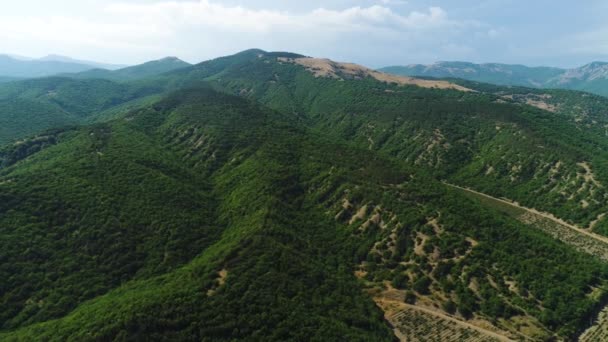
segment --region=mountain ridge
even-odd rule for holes
[[[128,81],[132,81],[160,75],[164,73],[191,66],[191,64],[173,56],[169,56],[160,59],[146,62],[141,64],[113,70],[99,69],[94,69],[81,72],[61,75],[62,76],[81,79],[97,78],[123,82]]]
[[[120,66],[116,65],[87,61],[76,60],[68,57],[55,55],[51,55],[38,59],[22,58],[18,58],[5,54],[0,54],[0,77],[23,78],[32,78],[53,76],[58,74],[80,72],[100,67],[115,68]]]
[[[93,61],[76,59],[71,57],[55,54],[50,54],[43,57],[36,59],[31,59],[29,60],[48,61],[56,61],[61,62],[74,63],[88,65],[98,68],[106,69],[110,70],[114,70],[124,68],[129,66],[127,65],[106,63]]]
[[[536,67],[530,67],[519,64],[485,63],[480,64],[468,62],[449,62],[445,61],[426,65],[422,64],[412,64],[405,66],[391,66],[378,69],[388,73],[412,76],[418,76],[442,78],[458,78],[501,85],[524,86],[539,88],[557,88],[586,91],[606,96],[608,92],[606,85],[608,81],[608,62],[592,62],[577,68],[568,69],[542,66]]]

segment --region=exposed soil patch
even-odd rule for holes
[[[216,280],[216,284],[210,289],[207,292],[207,296],[211,296],[215,294],[218,288],[219,288],[225,284],[228,273],[227,269],[223,269],[218,272]]]
[[[305,57],[299,58],[293,58],[279,57],[278,60],[282,62],[298,64],[304,67],[316,77],[325,77],[337,79],[342,79],[346,78],[353,79],[364,79],[370,77],[382,82],[391,83],[395,83],[401,85],[414,85],[425,88],[451,89],[469,92],[472,90],[450,82],[438,80],[426,80],[409,77],[392,75],[373,70],[353,63],[340,63],[325,59]]]
[[[527,99],[525,104],[536,107],[540,109],[545,110],[552,112],[557,112],[557,107],[544,101],[540,100]]]

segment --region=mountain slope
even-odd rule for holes
[[[460,78],[473,81],[504,85],[510,85],[540,88],[554,88],[580,90],[606,96],[608,95],[608,63],[596,62],[577,68],[567,70],[563,69],[546,67],[528,67],[520,65],[512,65],[491,63],[485,64],[478,64],[463,62],[439,62],[429,65],[390,66],[379,70],[395,75],[418,76],[441,78]]]
[[[127,67],[126,65],[111,64],[85,60],[80,60],[65,56],[52,54],[35,60],[42,61],[50,61],[72,63],[81,64],[90,66],[93,68],[98,68],[110,70],[115,70]]]
[[[398,75],[419,76],[441,78],[460,78],[475,81],[503,85],[515,85],[533,87],[539,87],[544,85],[548,80],[560,76],[566,71],[558,68],[540,67],[528,67],[521,65],[511,65],[494,63],[482,64],[477,64],[465,62],[439,62],[429,65],[423,65],[417,64],[405,66],[391,66],[380,69],[380,71]]]
[[[130,81],[142,79],[159,75],[174,70],[188,67],[190,64],[175,57],[168,57],[158,60],[152,61],[139,65],[123,68],[116,70],[95,69],[82,72],[75,74],[69,74],[64,76],[80,79],[106,79],[116,81]]]
[[[564,73],[547,81],[547,87],[571,89],[586,91],[606,96],[608,93],[607,88],[608,90],[608,63],[604,62],[594,62],[579,68],[568,70]]]
[[[1,271],[7,280],[2,298],[2,340],[64,339],[247,340],[296,340],[307,339],[392,340],[381,314],[363,290],[379,291],[388,280],[400,289],[410,289],[418,305],[431,306],[453,301],[457,319],[473,318],[493,324],[508,336],[519,333],[513,322],[523,321],[534,328],[538,337],[573,336],[600,303],[601,297],[588,297],[594,287],[601,287],[608,277],[608,269],[603,264],[533,229],[470,201],[436,181],[367,150],[353,147],[309,130],[295,117],[269,110],[245,100],[198,87],[177,92],[163,100],[108,123],[54,133],[45,140],[27,141],[28,149],[16,145],[1,152],[4,168],[0,169],[2,249],[6,251]],[[521,291],[511,291],[505,282],[514,282]]]
[[[489,329],[506,338],[542,340],[575,338],[588,325],[607,299],[608,266],[594,254],[559,241],[533,223],[523,222],[440,181],[447,180],[550,212],[581,225],[605,213],[606,151],[600,111],[607,101],[583,93],[497,87],[473,82],[424,80],[386,75],[355,65],[310,58],[295,54],[251,50],[173,71],[145,81],[125,83],[97,80],[62,80],[55,103],[88,120],[125,98],[138,104],[112,113],[112,120],[88,126],[48,131],[0,148],[0,249],[4,250],[0,271],[3,280],[0,305],[1,340],[375,340],[395,340],[381,312],[383,298],[398,298],[422,312],[430,310],[456,321]],[[48,95],[47,80],[3,92],[7,100],[39,98]],[[602,233],[602,219],[594,229]]]
[[[166,72],[188,67],[187,63],[175,58],[168,58],[114,71],[97,69],[77,74],[71,74],[60,77],[54,77],[8,82],[0,85],[0,144],[16,140],[48,129],[94,121],[103,121],[116,115],[158,99],[157,96],[182,85],[174,85],[169,82],[160,82],[150,79]]]
[[[604,204],[607,195],[604,186],[608,181],[603,167],[608,159],[605,133],[600,124],[593,126],[582,125],[578,117],[585,116],[599,117],[608,103],[604,98],[564,91],[552,101],[560,101],[563,95],[564,109],[559,111],[545,109],[544,95],[521,102],[495,92],[509,92],[511,88],[479,87],[473,92],[466,89],[476,89],[474,84],[461,83],[463,89],[446,82],[452,90],[442,90],[440,86],[431,82],[424,87],[380,79],[368,74],[351,73],[346,66],[336,69],[337,74],[317,74],[322,68],[311,68],[288,59],[301,58],[279,53],[262,53],[258,52],[235,56],[230,63],[223,59],[206,62],[177,73],[181,79],[205,79],[218,89],[259,101],[275,109],[290,113],[323,132],[405,161],[413,165],[434,169],[437,176],[450,179],[454,182],[518,201],[526,206],[549,212],[585,228],[608,211]],[[600,219],[594,229],[605,234],[604,221]]]
[[[106,80],[77,80],[59,77],[51,77],[0,84],[0,144],[27,137],[47,129],[82,123],[95,120],[99,117],[112,116],[116,111],[128,110],[130,104],[134,106],[147,101],[152,97],[167,90],[162,87],[152,83],[121,84]]]
[[[90,65],[71,61],[45,60],[26,60],[16,59],[7,55],[0,55],[0,76],[4,77],[21,78],[29,78],[42,77],[65,73],[81,72],[87,70],[93,69],[95,67]]]
[[[74,261],[91,254],[91,271],[95,275],[103,264],[115,263],[123,266],[104,276],[118,280],[137,279],[109,295],[91,303],[74,313],[77,321],[85,318],[90,328],[56,322],[48,332],[54,339],[98,330],[97,338],[114,338],[121,335],[178,338],[211,337],[283,337],[302,338],[312,333],[318,336],[350,336],[353,340],[379,339],[389,340],[388,329],[383,326],[380,314],[358,288],[354,277],[337,268],[343,256],[334,256],[322,245],[336,242],[338,231],[323,232],[314,219],[306,218],[315,211],[299,210],[301,192],[292,148],[300,138],[294,128],[282,127],[281,119],[272,119],[276,114],[262,112],[245,102],[202,90],[195,93],[177,95],[150,109],[134,114],[133,119],[79,133],[68,141],[46,149],[29,161],[9,167],[5,184],[15,192],[5,192],[10,198],[31,187],[28,180],[37,182],[26,172],[44,169],[50,178],[64,166],[72,168],[74,162],[66,158],[73,153],[84,169],[72,169],[69,178],[88,187],[60,186],[61,198],[75,215],[66,217],[58,226],[70,233],[75,220],[83,216],[88,204],[78,201],[79,194],[92,198],[86,191],[66,193],[67,189],[94,189],[107,181],[105,176],[112,174],[110,187],[99,188],[106,194],[93,197],[109,197],[98,204],[107,209],[98,208],[87,230],[63,242],[81,252],[70,254]],[[70,303],[95,295],[86,284],[97,279],[67,277],[69,282],[76,283],[70,292],[60,283],[54,295],[65,298],[85,289],[85,294],[66,300],[45,300],[49,285],[35,299],[60,308],[28,307],[4,326],[27,325],[28,320],[45,320],[72,309]],[[137,243],[136,234],[147,234],[139,228],[148,226],[149,235],[140,246],[123,247],[143,255],[124,255],[124,259],[92,257],[107,249],[101,247],[120,232],[122,244]],[[185,211],[167,206],[155,214],[128,214],[128,208],[137,208],[141,202],[152,211],[156,211],[149,196],[191,208]],[[116,314],[156,311],[171,302],[175,309],[160,312],[156,321],[148,314],[145,323],[134,317],[109,323]],[[160,269],[158,263],[166,270],[189,253],[203,253],[186,267],[160,276],[154,276]],[[235,288],[213,294],[214,280],[221,267],[228,268],[227,282]],[[209,249],[195,243],[182,244],[178,241],[195,241],[219,229],[223,237]],[[13,212],[27,213],[27,203],[9,200],[2,202]],[[86,246],[78,242],[89,240],[83,234],[94,234],[93,226],[104,232],[104,240],[90,241]],[[109,203],[121,207],[120,216],[109,220],[95,216],[114,215]],[[154,150],[150,141],[157,134],[165,150]],[[139,333],[129,328],[131,324],[146,324],[146,332]],[[7,296],[19,302],[19,294],[31,298],[32,294],[8,292]],[[170,317],[176,323],[171,328],[161,321]],[[115,245],[108,255],[117,255],[122,245]],[[22,274],[31,277],[37,274],[24,267]],[[77,262],[83,273],[89,263]],[[37,327],[27,332],[42,337]],[[93,175],[88,170],[90,163],[96,163]],[[113,189],[131,183],[133,188]],[[54,184],[51,180],[45,179],[39,184]],[[221,306],[225,314],[215,316]],[[173,162],[186,159],[182,166]],[[57,258],[46,255],[50,263]],[[164,209],[174,213],[163,215]],[[107,306],[107,299],[116,304]],[[205,189],[208,181],[213,188]],[[170,184],[181,179],[182,184]],[[2,310],[10,316],[12,311]]]

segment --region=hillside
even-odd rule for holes
[[[442,78],[459,78],[473,81],[503,85],[509,85],[539,88],[556,88],[586,91],[608,97],[608,63],[600,62],[591,63],[578,68],[570,69],[563,69],[547,67],[528,67],[521,65],[513,65],[493,63],[479,64],[464,62],[439,62],[428,65],[417,64],[405,66],[392,66],[379,69],[384,72],[397,75]]]
[[[188,67],[190,64],[175,57],[167,57],[159,60],[147,62],[139,65],[123,68],[117,70],[95,69],[82,72],[75,74],[70,74],[64,76],[68,77],[82,79],[104,79],[116,81],[132,81],[156,76],[174,70]]]
[[[608,93],[607,89],[608,87],[608,63],[604,62],[593,62],[582,67],[569,70],[558,76],[549,80],[547,84],[548,87],[582,90],[606,96]]]
[[[431,339],[438,328],[450,332],[454,340],[529,340],[574,339],[586,329],[607,302],[608,265],[601,253],[608,247],[597,234],[608,235],[605,219],[608,152],[603,115],[608,100],[585,93],[496,86],[474,82],[429,80],[388,75],[361,66],[288,53],[250,50],[135,82],[54,78],[17,82],[0,89],[0,101],[33,101],[57,108],[56,118],[66,114],[65,122],[54,123],[0,149],[0,249],[5,251],[0,264],[0,277],[6,280],[0,293],[0,340],[264,340],[321,340],[388,341],[410,334]],[[521,214],[523,207],[557,217],[550,222]]]
[[[237,98],[202,89],[182,90],[145,109],[136,110],[120,120],[78,129],[54,132],[40,145],[41,139],[30,141],[26,154],[18,144],[3,151],[4,167],[0,172],[3,251],[7,250],[1,271],[8,280],[2,300],[2,339],[152,339],[281,340],[348,336],[350,340],[392,340],[380,312],[363,290],[382,291],[387,280],[423,307],[442,307],[459,319],[486,321],[508,336],[520,333],[513,323],[524,322],[536,336],[573,335],[600,302],[587,296],[608,278],[608,269],[603,264],[526,226],[470,201],[439,183],[372,152],[328,140],[310,131],[290,117]],[[55,270],[44,276],[41,270]],[[511,291],[513,282],[520,291]]]
[[[189,67],[187,63],[175,58],[166,58],[161,60],[113,71],[96,69],[76,74],[10,82],[3,83],[0,78],[0,144],[27,137],[47,129],[107,119],[153,100],[159,95],[177,87],[166,81],[158,82],[152,78],[167,72]]]
[[[77,80],[60,77],[51,77],[0,84],[0,144],[18,140],[43,131],[47,129],[94,121],[100,117],[112,116],[117,112],[126,111],[132,106],[144,103],[155,95],[163,93],[166,89],[158,85],[144,82],[129,84],[121,84],[106,80]]]
[[[78,61],[73,61],[49,59],[29,60],[19,59],[6,55],[0,55],[0,77],[21,78],[29,78],[42,77],[60,74],[63,73],[74,73],[92,69],[95,67]]]
[[[572,223],[587,227],[596,220],[593,229],[607,235],[601,216],[608,210],[605,205],[606,194],[604,186],[608,180],[604,166],[607,159],[604,127],[594,118],[602,116],[602,108],[608,108],[608,101],[601,97],[592,97],[588,94],[571,92],[556,93],[555,99],[545,101],[563,101],[562,111],[545,109],[544,95],[521,101],[507,97],[512,88],[461,83],[461,90],[453,83],[447,91],[436,85],[416,86],[349,72],[339,68],[335,70],[337,76],[320,74],[317,70],[298,63],[279,53],[247,52],[234,57],[232,65],[222,59],[206,62],[180,73],[182,79],[194,78],[207,80],[218,89],[259,101],[275,109],[293,114],[319,131],[420,167],[431,168],[437,177],[520,202],[527,206],[550,212]],[[597,122],[593,125],[582,124],[581,117],[588,117],[586,123]],[[524,93],[536,90],[521,88]]]

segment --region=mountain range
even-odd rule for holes
[[[93,78],[102,79],[106,79],[116,81],[130,81],[150,77],[189,66],[192,65],[175,57],[166,57],[162,59],[148,62],[138,65],[122,68],[115,70],[110,70],[99,68],[89,70],[78,73],[70,74],[64,74],[59,76],[64,76],[81,79],[89,79]]]
[[[380,69],[381,71],[398,75],[416,76],[442,78],[457,78],[501,85],[511,85],[540,88],[556,88],[586,91],[601,95],[608,96],[608,62],[594,62],[578,68],[570,69],[564,69],[548,67],[529,67],[521,65],[498,64],[498,63],[477,64],[465,62],[439,62],[428,65],[417,64],[405,66],[393,66]]]
[[[55,55],[51,55],[38,59],[32,59],[24,57],[20,57],[11,55],[0,55],[0,83],[3,78],[27,78],[42,77],[65,73],[74,73],[89,70],[93,68],[116,69],[125,67],[121,65],[116,65],[87,61],[77,60],[62,56]]]
[[[402,340],[481,341],[605,340],[608,321],[604,311],[608,304],[608,139],[608,98],[580,91],[497,85],[459,79],[443,80],[392,75],[358,65],[286,52],[269,52],[255,49],[189,66],[171,58],[163,61],[177,68],[168,70],[149,63],[149,72],[108,72],[50,77],[0,83],[0,280],[0,341],[52,340],[267,341],[311,340],[386,341]]]

